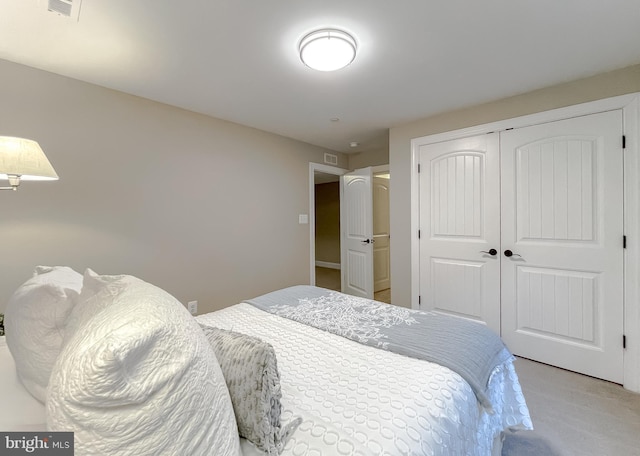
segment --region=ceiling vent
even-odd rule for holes
[[[48,0],[48,11],[58,14],[60,16],[67,17],[73,19],[78,20],[79,16],[80,8],[81,4],[81,0]]]
[[[337,165],[338,163],[338,159],[337,155],[332,154],[328,153],[324,153],[324,161],[326,164],[333,165]]]
[[[73,0],[48,0],[48,10],[65,16],[70,17],[72,12],[73,4]]]

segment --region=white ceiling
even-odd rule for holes
[[[180,1],[140,0],[83,0],[78,22],[47,11],[47,0],[1,0],[0,5],[0,58],[283,135],[342,152],[366,151],[386,147],[388,128],[437,113],[504,97],[630,65],[640,63],[640,0],[274,0],[194,0]],[[358,57],[348,68],[331,73],[316,72],[304,66],[297,57],[297,42],[311,30],[328,26],[341,27],[355,36],[359,45]],[[352,140],[361,143],[355,150],[348,145]]]

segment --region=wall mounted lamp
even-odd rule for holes
[[[0,187],[0,190],[17,190],[22,180],[57,180],[58,176],[41,148],[37,142],[28,139],[4,136],[0,136],[0,180],[9,180],[9,187]]]

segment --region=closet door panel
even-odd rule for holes
[[[492,249],[499,250],[499,147],[497,133],[441,143],[421,146],[419,158],[421,166],[420,179],[420,272],[421,308],[446,314],[467,318],[488,324],[496,332],[500,332],[500,299],[499,295],[500,279],[499,256],[486,253]]]
[[[594,176],[597,171],[594,167],[598,150],[602,146],[592,137],[560,137],[547,139],[518,147],[515,153],[517,227],[517,237],[519,241],[555,240],[594,241],[593,227],[597,222],[593,209],[596,205],[595,198],[599,195]]]
[[[502,336],[515,354],[616,382],[622,382],[623,276],[623,193],[622,112],[613,111],[503,132],[501,136],[502,238],[501,278]],[[510,256],[504,255],[507,250],[514,253]]]

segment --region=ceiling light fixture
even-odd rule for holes
[[[343,31],[335,29],[321,29],[310,33],[301,40],[299,46],[299,51],[300,57],[303,63],[313,69],[321,71],[334,71],[345,67],[353,61],[356,55],[357,47],[355,39],[349,34]]]

